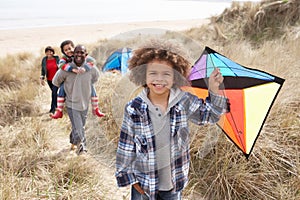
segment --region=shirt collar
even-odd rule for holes
[[[178,88],[171,88],[170,93],[168,105],[168,109],[167,110],[172,107],[177,103],[178,103],[181,98],[184,94],[184,92]],[[148,99],[148,95],[149,89],[148,88],[144,88],[140,94],[139,95],[147,104],[153,106],[153,105],[149,98]]]

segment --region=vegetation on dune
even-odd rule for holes
[[[191,154],[190,181],[184,193],[184,199],[289,199],[293,200],[300,199],[300,139],[299,135],[300,125],[300,88],[299,82],[300,50],[299,19],[300,3],[296,0],[287,0],[283,1],[263,1],[258,4],[233,2],[231,7],[218,16],[212,18],[211,23],[179,33],[168,31],[159,37],[182,43],[186,50],[191,50],[190,59],[195,60],[200,54],[205,46],[209,46],[239,63],[252,68],[257,68],[279,76],[286,80],[264,126],[251,155],[247,161],[243,155],[224,135],[217,126],[197,127],[191,123]],[[87,139],[91,154],[88,159],[70,155],[68,147],[69,122],[67,116],[57,121],[52,121],[42,112],[47,111],[50,95],[45,87],[39,86],[40,60],[43,55],[41,51],[41,56],[37,58],[27,52],[13,56],[9,55],[1,59],[0,66],[0,172],[0,199],[127,199],[129,194],[116,188],[113,175],[114,157],[124,105],[139,89],[132,85],[127,78],[114,74],[102,74],[100,81],[96,84],[96,88],[101,108],[107,115],[99,121],[89,116],[87,127]],[[96,44],[90,45],[91,55],[97,59],[99,69],[112,51],[123,46],[134,48],[144,39],[142,34],[128,37],[129,32],[125,37],[116,37],[109,40],[103,40]]]
[[[300,16],[300,2],[296,0],[282,0],[274,1],[266,0],[258,4],[253,4],[249,2],[244,4],[233,3],[230,9],[225,9],[223,13],[219,16],[214,19],[217,24],[224,28],[224,32],[230,33],[230,30],[234,30],[233,33],[239,30],[241,34],[245,39],[249,39],[256,42],[260,42],[263,40],[269,40],[280,37],[286,34],[290,27],[299,24]]]
[[[36,86],[38,82],[36,75],[38,74],[37,69],[34,65],[35,60],[32,54],[26,53],[22,53],[15,56],[9,55],[5,58],[1,60],[0,69],[1,69],[0,78],[0,90],[1,94],[0,99],[0,126],[9,125],[23,116],[29,116],[35,113],[38,109],[32,101],[37,94]]]

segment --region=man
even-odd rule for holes
[[[66,102],[67,112],[71,121],[72,129],[70,136],[71,149],[74,149],[74,147],[77,147],[77,154],[79,155],[87,152],[86,144],[85,131],[84,129],[86,122],[88,107],[90,102],[91,94],[91,83],[93,84],[98,81],[99,77],[99,71],[96,66],[92,66],[84,73],[80,73],[78,74],[62,70],[61,69],[58,71],[53,79],[53,84],[57,86],[64,82],[64,87],[66,95],[65,104]],[[85,65],[86,56],[88,55],[85,46],[81,45],[77,45],[74,50],[74,59],[72,63],[71,62],[72,67],[76,68],[80,71]]]

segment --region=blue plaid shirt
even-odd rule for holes
[[[156,147],[152,122],[149,116],[148,106],[144,100],[140,97],[136,97],[127,104],[125,108],[124,115],[118,146],[116,160],[116,171],[115,175],[119,187],[126,186],[139,182],[144,191],[150,194],[150,199],[155,199],[155,195],[158,190],[158,175],[156,159]],[[210,93],[205,102],[197,97],[187,92],[182,92],[181,97],[175,105],[170,108],[170,122],[171,144],[171,169],[172,181],[174,186],[173,190],[179,192],[187,185],[190,158],[189,157],[189,135],[188,120],[199,125],[210,123],[216,123],[222,114],[228,111],[229,107],[228,100],[224,97]]]

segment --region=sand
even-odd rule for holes
[[[129,31],[146,28],[155,28],[176,31],[181,31],[200,26],[205,23],[209,23],[209,19],[194,19],[190,20],[163,21],[141,22],[122,23],[106,24],[96,24],[88,25],[68,26],[54,27],[32,28],[25,29],[5,30],[0,30],[0,58],[8,54],[12,54],[24,52],[30,52],[34,54],[38,54],[47,46],[59,47],[60,43],[65,39],[69,39],[73,40],[75,44],[79,43],[88,44],[104,39],[108,39],[116,35]]]

